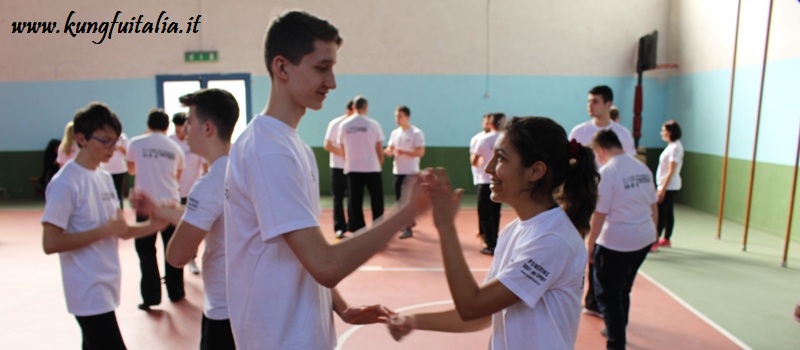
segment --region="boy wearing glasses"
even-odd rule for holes
[[[75,159],[66,163],[52,179],[46,190],[46,205],[42,220],[43,230],[43,249],[46,254],[59,253],[65,297],[68,311],[75,316],[82,330],[83,340],[83,349],[126,349],[113,311],[119,306],[121,274],[118,250],[118,238],[131,238],[145,235],[160,228],[157,223],[149,222],[129,227],[123,218],[113,181],[109,173],[99,168],[100,162],[107,162],[113,154],[121,131],[121,125],[116,115],[103,104],[93,103],[75,113],[74,130],[79,150]]]
[[[179,180],[184,164],[184,154],[180,146],[166,136],[170,118],[162,109],[155,109],[149,113],[147,124],[150,132],[131,139],[127,156],[129,174],[136,175],[134,190],[144,192],[157,202],[179,203]],[[161,304],[161,279],[157,263],[155,243],[158,231],[153,231],[150,235],[136,239],[135,246],[140,260],[141,278],[141,292],[144,302],[138,306],[141,310],[149,311],[151,306]],[[170,300],[174,302],[182,300],[185,296],[182,268],[176,268],[168,264],[165,258],[165,282]],[[171,225],[160,231],[165,252],[175,227]],[[148,217],[143,213],[137,212],[136,218],[137,222],[147,221]]]

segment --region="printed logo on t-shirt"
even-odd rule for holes
[[[348,127],[346,131],[348,135],[349,134],[361,133],[365,133],[369,130],[368,129],[367,127],[357,126],[350,126],[352,127]]]
[[[116,201],[117,199],[117,197],[116,192],[102,192],[101,195],[101,200],[104,201],[112,201],[110,200]]]
[[[188,210],[192,210],[193,211],[198,209],[200,203],[197,199],[190,197],[187,202],[186,206]]]
[[[142,154],[144,158],[152,158],[156,159],[161,158],[167,158],[173,161],[176,157],[176,153],[164,150],[152,148],[142,148]]]
[[[528,260],[522,267],[522,272],[525,276],[538,285],[541,285],[542,282],[546,282],[550,274],[551,273],[541,265],[537,263],[532,259],[528,259]]]
[[[640,174],[638,175],[633,175],[622,179],[624,187],[626,190],[634,188],[638,188],[641,184],[650,184],[650,177],[646,174]]]

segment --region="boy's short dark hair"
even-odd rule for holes
[[[154,131],[166,131],[169,126],[169,117],[165,111],[159,108],[155,108],[149,113],[147,123],[148,128]]]
[[[589,94],[593,95],[597,95],[602,97],[604,103],[613,102],[614,96],[613,97],[613,92],[611,88],[605,85],[599,85],[601,86],[596,86],[592,88],[589,92]]]
[[[354,98],[354,106],[356,110],[359,110],[364,108],[368,106],[368,102],[366,98],[363,96],[359,95]]]
[[[118,136],[121,135],[122,129],[121,123],[115,113],[105,104],[98,102],[93,102],[75,112],[73,123],[73,129],[75,134],[82,134],[88,140],[95,131],[110,127]]]
[[[682,135],[682,133],[680,125],[674,120],[667,120],[663,125],[663,126],[666,130],[670,132],[670,141],[676,141],[680,139]]]
[[[302,58],[315,50],[315,41],[332,42],[341,47],[342,41],[337,28],[327,21],[303,11],[289,11],[275,18],[267,30],[264,43],[264,53],[265,61],[270,77],[274,76],[271,65],[276,56],[283,56],[292,64],[297,65]]]
[[[409,107],[405,106],[406,105],[401,105],[396,108],[397,111],[401,112],[410,118],[411,114]]]
[[[492,113],[488,114],[490,121],[490,122],[494,127],[496,130],[500,130],[502,128],[504,120],[505,120],[505,114],[503,113]]]
[[[614,148],[622,149],[622,145],[618,137],[615,132],[610,129],[600,130],[593,138],[592,143],[593,147],[598,147],[607,150]]]
[[[239,106],[234,96],[228,91],[221,89],[211,88],[213,89],[202,89],[192,93],[181,96],[178,100],[185,106],[195,106],[196,115],[201,122],[211,121],[218,130],[218,137],[223,141],[230,142],[233,131],[239,116]]]
[[[173,113],[172,122],[172,123],[176,125],[177,126],[181,126],[185,124],[187,120],[187,114],[184,112],[178,112],[174,114]]]
[[[349,100],[346,105],[346,109],[349,111],[352,111],[354,109],[354,105],[353,100]]]

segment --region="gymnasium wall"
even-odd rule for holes
[[[449,0],[432,2],[421,0],[275,1],[235,0],[226,2],[177,0],[168,2],[149,0],[132,2],[89,0],[73,1],[16,0],[0,2],[0,36],[4,49],[0,51],[0,106],[0,185],[16,196],[31,196],[30,178],[41,172],[40,152],[50,139],[61,137],[63,126],[76,110],[92,100],[105,101],[121,118],[127,135],[136,135],[144,131],[146,113],[156,105],[156,74],[251,73],[250,108],[260,112],[268,96],[269,82],[262,56],[262,40],[268,21],[288,8],[301,8],[331,20],[345,37],[336,68],[338,88],[330,93],[323,110],[308,112],[298,130],[311,147],[320,148],[328,120],[342,113],[345,100],[362,93],[371,101],[370,115],[380,122],[387,136],[394,126],[393,108],[401,103],[412,107],[412,121],[426,132],[428,150],[423,165],[444,165],[458,175],[457,183],[470,188],[466,145],[479,128],[481,114],[499,110],[511,115],[547,115],[557,120],[567,129],[587,119],[586,94],[593,85],[606,84],[613,88],[625,123],[630,129],[633,104],[635,49],[639,37],[656,29],[660,34],[659,52],[668,52],[669,2],[660,0],[627,1],[623,0],[554,2],[541,0]],[[183,30],[192,16],[202,15],[198,33],[115,33],[109,38],[101,33],[65,34],[65,21],[72,10],[72,21],[111,21],[119,10],[119,22],[143,15],[143,21],[155,21],[162,11]],[[645,77],[645,107],[642,146],[661,147],[657,132],[665,116],[668,76],[657,72]],[[58,34],[11,33],[12,24],[24,21],[57,22]],[[217,50],[221,59],[213,63],[185,63],[184,51]],[[327,175],[327,155],[319,153],[321,173]],[[327,190],[327,181],[322,179],[323,192]]]
[[[736,68],[733,78],[728,173],[724,206],[724,217],[742,223],[745,218],[751,166],[755,147],[755,171],[750,221],[751,225],[779,234],[785,233],[800,125],[800,109],[797,102],[797,93],[800,89],[800,48],[797,44],[797,34],[800,30],[800,2],[785,0],[775,0],[772,18],[757,144],[756,130],[769,9],[769,1],[742,0]],[[686,151],[686,158],[683,170],[683,188],[676,200],[711,213],[718,213],[732,78],[734,45],[736,30],[737,1],[705,1],[673,0],[670,4],[669,43],[671,59],[681,67],[667,84],[665,118],[674,118],[682,125],[684,134],[682,141]]]

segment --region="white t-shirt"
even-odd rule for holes
[[[128,136],[122,132],[115,146],[115,151],[109,161],[105,163],[101,163],[100,166],[105,170],[111,174],[121,174],[127,172],[127,163],[125,157],[122,152],[117,148],[121,146],[127,150],[128,146]]]
[[[184,156],[184,165],[179,182],[179,187],[180,197],[184,198],[188,197],[190,190],[194,184],[202,174],[202,169],[205,162],[203,158],[196,154],[192,153],[186,140],[180,140],[176,134],[173,134],[168,137],[178,144],[183,152]]]
[[[615,132],[621,143],[625,152],[633,156],[637,156],[634,140],[629,130],[622,125],[613,121],[610,121],[609,125],[602,127],[596,126],[594,117],[589,120],[574,127],[569,134],[569,140],[575,139],[584,146],[591,148],[593,138],[597,133],[598,131],[610,129]]]
[[[223,211],[225,175],[228,157],[224,156],[218,158],[210,167],[208,173],[201,177],[194,185],[189,193],[182,221],[208,232],[205,237],[205,249],[202,257],[203,261],[204,309],[205,316],[213,320],[225,320],[229,318],[227,306],[226,287],[224,222]]]
[[[479,132],[478,134],[474,135],[470,141],[469,151],[470,155],[477,154],[477,146],[478,142],[487,132]],[[484,172],[481,168],[471,165],[471,169],[473,177],[473,184],[476,185],[480,184],[482,180]]]
[[[669,162],[675,162],[676,164],[673,175],[666,189],[667,190],[675,191],[680,190],[682,186],[682,182],[680,174],[684,156],[684,152],[682,144],[680,140],[675,140],[677,141],[670,142],[661,154],[659,158],[659,163],[656,176],[658,187],[659,189],[663,188],[669,168]]]
[[[587,255],[582,238],[562,208],[553,208],[525,221],[515,220],[506,226],[499,238],[492,264],[484,283],[496,279],[522,300],[492,315],[492,328],[491,349],[573,349],[577,337]]]
[[[61,151],[61,144],[59,144],[57,155],[56,162],[59,166],[63,166],[70,160],[75,158],[80,148],[74,141],[71,147],[71,151],[69,155]]]
[[[485,167],[493,156],[494,152],[494,148],[496,141],[499,137],[500,133],[496,131],[490,131],[482,136],[477,142],[476,147],[476,154],[481,157],[481,166],[478,167],[480,171],[480,177],[475,179],[478,180],[477,184],[491,184],[491,175],[485,172]]]
[[[112,178],[108,173],[101,169],[89,170],[71,160],[52,179],[46,188],[46,202],[42,221],[64,229],[63,235],[88,231],[106,224],[118,215],[119,204]],[[118,249],[118,240],[115,235],[97,241],[89,245],[76,249],[59,253],[62,277],[68,312],[77,316],[91,316],[111,312],[119,306],[120,296],[121,273]]]
[[[162,133],[154,132],[135,137],[130,141],[126,160],[135,163],[136,174],[135,179],[135,189],[144,191],[156,200],[171,199],[176,202],[180,200],[179,185],[176,173],[184,167],[184,155],[179,145]]]
[[[405,131],[399,127],[391,132],[390,137],[388,142],[388,146],[392,146],[397,150],[401,150],[411,152],[415,151],[417,148],[425,146],[425,140],[424,133],[417,127],[412,125]],[[393,162],[393,174],[400,175],[411,175],[420,173],[420,161],[421,157],[415,157],[404,155],[395,155]]]
[[[382,143],[384,139],[384,135],[380,126],[377,122],[365,115],[355,115],[341,123],[339,135],[337,143],[343,146],[345,153],[345,158],[344,173],[355,172],[366,173],[377,172],[381,172],[381,168],[375,144]]]
[[[317,227],[320,213],[318,168],[312,151],[300,138],[295,129],[270,116],[260,115],[253,119],[231,149],[226,175],[226,199],[224,207],[225,224],[228,309],[237,348],[251,349],[334,349],[336,341],[332,312],[332,301],[330,289],[320,285],[304,267],[281,235],[300,229]]]
[[[635,158],[627,154],[621,154],[611,158],[599,171],[601,178],[597,188],[599,196],[595,211],[607,215],[606,219],[596,243],[614,251],[627,252],[639,250],[653,243],[656,238],[656,229],[652,219],[652,205],[657,201],[652,173],[645,165]]]
[[[328,125],[325,135],[325,140],[331,142],[335,147],[340,148],[341,146],[338,142],[340,128],[341,124],[348,116],[347,115],[343,115],[333,119]],[[331,168],[342,169],[344,168],[345,159],[337,154],[330,153],[329,158],[329,164]]]

